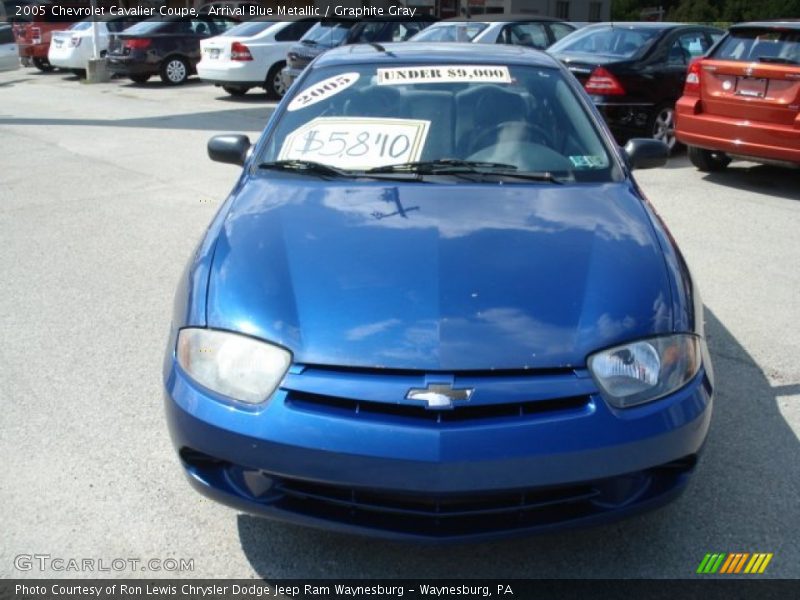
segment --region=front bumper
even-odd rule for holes
[[[288,91],[290,87],[303,71],[303,68],[294,68],[289,66],[285,66],[281,71],[281,77],[286,90]]]
[[[702,112],[702,103],[700,98],[682,97],[676,105],[676,136],[679,141],[687,145],[749,158],[794,163],[800,166],[800,114],[795,118],[793,125],[786,125],[713,115]]]
[[[674,394],[650,404],[623,411],[611,410],[597,394],[593,381],[585,372],[538,376],[455,378],[458,386],[488,386],[504,402],[459,408],[447,413],[370,400],[429,381],[425,375],[365,375],[311,368],[290,374],[270,401],[258,409],[237,408],[191,382],[169,356],[165,365],[166,410],[172,438],[190,482],[201,493],[240,510],[295,523],[391,538],[436,541],[503,537],[606,520],[661,505],[682,491],[706,436],[711,416],[712,384],[703,369],[690,384]]]

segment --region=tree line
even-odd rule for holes
[[[758,20],[800,18],[800,0],[636,0],[612,0],[611,9],[612,20],[638,21],[642,19],[642,10],[662,7],[665,20],[684,22],[736,22]]]

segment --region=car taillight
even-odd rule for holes
[[[150,46],[151,42],[151,39],[146,38],[142,38],[138,39],[127,39],[124,46],[132,50],[137,49],[144,49]]]
[[[615,76],[603,67],[596,67],[583,87],[589,94],[604,95],[624,95],[626,92]]]
[[[253,58],[248,47],[240,42],[233,42],[231,46],[231,60],[236,61],[252,61]]]
[[[701,64],[700,60],[696,59],[689,64],[683,92],[684,95],[695,96],[700,96],[700,84]]]

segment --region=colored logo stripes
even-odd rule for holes
[[[697,569],[697,574],[760,574],[764,572],[773,556],[773,553],[708,553],[704,557]]]

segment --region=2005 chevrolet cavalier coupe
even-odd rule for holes
[[[631,176],[631,169],[663,165],[668,149],[656,140],[633,140],[620,150],[577,81],[555,60],[533,49],[505,46],[485,47],[477,57],[472,46],[408,44],[350,46],[323,54],[308,68],[279,105],[254,147],[244,135],[217,136],[208,143],[211,158],[244,166],[243,171],[189,263],[178,290],[164,367],[167,415],[173,440],[188,478],[200,492],[241,510],[296,523],[389,537],[437,541],[511,535],[592,522],[661,505],[682,491],[705,439],[711,417],[713,377],[703,330],[701,301],[679,249]]]

